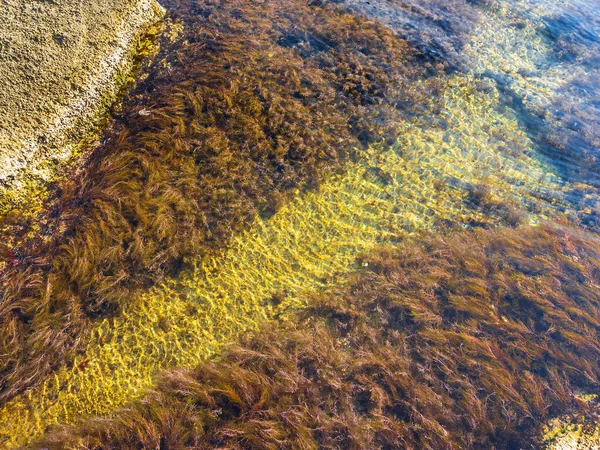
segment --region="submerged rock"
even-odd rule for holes
[[[8,188],[19,190],[27,177],[48,179],[52,167],[70,157],[77,144],[115,97],[132,65],[132,56],[136,42],[144,31],[162,15],[162,9],[155,0],[6,0],[0,9],[0,88],[0,190]]]

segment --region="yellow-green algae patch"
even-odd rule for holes
[[[600,427],[596,421],[589,423],[571,423],[567,421],[558,423],[552,434],[552,438],[545,448],[547,450],[596,450],[600,449]]]
[[[580,401],[590,404],[592,413],[588,416],[555,418],[546,425],[543,435],[544,446],[544,450],[596,450],[600,449],[600,425],[598,421],[598,411],[597,406],[598,396],[595,394],[578,395]]]
[[[71,368],[63,368],[40,386],[9,402],[1,411],[0,433],[10,446],[21,444],[43,432],[48,425],[59,422],[72,422],[87,415],[107,413],[138,395],[149,385],[158,370],[179,366],[191,366],[219,351],[220,347],[244,331],[255,327],[257,322],[289,307],[302,306],[295,300],[308,290],[321,288],[337,274],[341,276],[353,268],[359,255],[400,236],[451,224],[494,223],[499,220],[520,221],[513,215],[515,208],[531,210],[532,221],[556,216],[555,206],[543,199],[539,192],[561,189],[559,180],[527,155],[529,142],[511,114],[498,112],[498,95],[492,84],[482,85],[472,78],[463,76],[450,79],[443,100],[446,107],[438,114],[443,120],[426,126],[419,122],[400,124],[398,142],[388,150],[376,145],[358,153],[356,161],[349,166],[345,174],[331,178],[317,191],[299,195],[270,219],[257,218],[253,228],[233,239],[231,246],[219,256],[196,262],[196,270],[149,291],[119,318],[105,321],[93,331],[86,353],[78,358]]]

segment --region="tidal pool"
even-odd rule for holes
[[[113,413],[129,402],[143,396],[161,370],[192,367],[221,353],[223,346],[252,331],[265,321],[288,321],[291,314],[309,306],[311,297],[345,287],[351,275],[362,269],[365,258],[384,247],[402,246],[405,238],[432,234],[451,235],[464,229],[533,226],[550,221],[596,232],[597,224],[598,131],[600,44],[598,16],[600,5],[576,2],[492,1],[468,7],[470,27],[453,22],[465,3],[453,1],[451,9],[434,3],[417,14],[410,3],[347,2],[333,6],[319,4],[311,7],[346,8],[368,26],[371,20],[380,22],[417,49],[414,63],[432,68],[428,76],[406,80],[406,89],[437,94],[415,106],[393,101],[395,108],[409,111],[400,117],[383,114],[365,119],[374,123],[394,117],[396,122],[385,124],[389,136],[383,141],[369,138],[368,129],[360,133],[358,143],[345,149],[350,156],[337,171],[327,172],[322,182],[310,189],[291,190],[272,214],[257,214],[243,230],[233,233],[225,245],[213,253],[188,256],[185,269],[163,277],[153,286],[137,291],[118,314],[92,321],[74,358],[61,364],[39,384],[8,400],[0,411],[0,435],[8,447],[26,444],[45,433],[51,424],[72,424],[89,417]],[[322,35],[285,35],[279,46],[302,53],[327,52],[336,46]],[[175,2],[171,6],[180,17],[195,14],[210,20],[214,13],[197,2]],[[257,16],[270,4],[238,3]],[[202,45],[202,27],[197,41],[188,45]],[[217,119],[210,126],[222,126]]]

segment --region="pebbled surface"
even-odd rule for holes
[[[52,165],[68,158],[78,142],[115,95],[120,87],[123,77],[130,70],[132,49],[143,30],[161,16],[162,8],[153,0],[3,0],[0,5],[0,88],[0,191],[9,188],[19,189],[28,177],[47,179]]]

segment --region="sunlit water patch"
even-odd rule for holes
[[[598,415],[598,399],[596,394],[579,395],[580,400],[588,404],[590,411],[586,416],[554,418],[545,426],[543,439],[545,445],[544,450],[597,450],[600,446],[600,426],[597,419]]]
[[[587,226],[597,227],[596,201],[585,200],[587,194],[594,193],[600,182],[599,174],[600,112],[599,106],[600,54],[600,20],[597,12],[600,5],[596,2],[542,2],[541,1],[498,2],[483,14],[476,35],[466,52],[471,55],[470,64],[475,75],[495,80],[504,99],[504,103],[518,114],[519,124],[532,140],[537,153],[565,180],[577,184],[570,193],[571,200],[587,203],[594,213],[580,214],[580,221]]]

